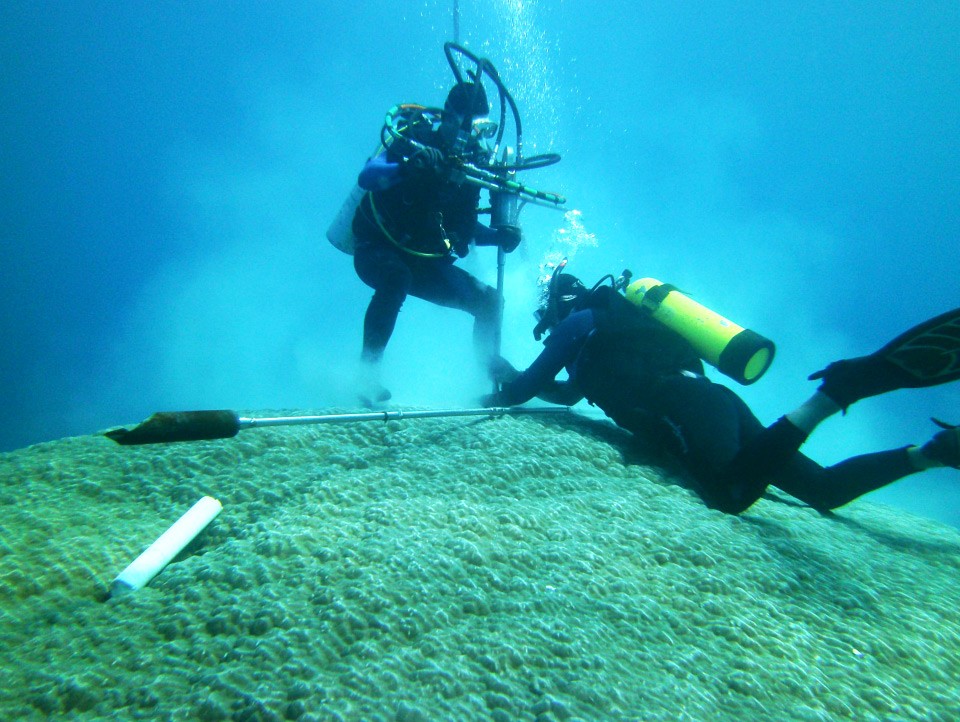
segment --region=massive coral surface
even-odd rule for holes
[[[123,448],[100,435],[59,440],[0,455],[0,642],[3,648],[0,718],[267,720],[728,720],[761,719],[956,720],[960,715],[960,532],[862,500],[826,517],[776,492],[737,518],[706,509],[670,460],[636,445],[610,425],[583,417],[546,416],[430,419],[245,430],[235,439]],[[112,578],[204,494],[221,500],[223,513],[141,591],[106,597]]]

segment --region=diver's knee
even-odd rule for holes
[[[736,516],[745,511],[751,505],[745,505],[741,502],[730,499],[725,499],[718,502],[715,499],[708,503],[709,507],[730,515]]]
[[[495,320],[499,318],[502,312],[504,305],[504,300],[494,287],[484,286],[481,292],[475,315],[478,319]]]
[[[488,286],[485,290],[484,293],[487,305],[494,309],[498,312],[502,310],[504,306],[504,297],[498,292],[496,288]]]
[[[747,498],[730,490],[712,489],[714,490],[702,489],[700,493],[707,507],[728,514],[736,516],[742,513],[755,503],[756,499]]]
[[[371,307],[379,309],[389,309],[398,314],[406,299],[407,295],[402,289],[391,287],[381,288],[376,288],[370,303]]]

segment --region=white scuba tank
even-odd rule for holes
[[[326,232],[327,238],[334,247],[347,254],[353,255],[356,243],[356,239],[352,229],[352,221],[365,191],[356,184],[345,200]]]
[[[359,185],[355,184],[328,228],[326,232],[327,238],[334,247],[347,254],[353,255],[356,243],[356,239],[352,229],[353,218],[365,192]],[[383,143],[378,145],[370,158],[377,156],[385,150]]]

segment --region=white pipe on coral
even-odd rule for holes
[[[185,513],[165,532],[116,577],[111,586],[111,595],[120,592],[138,590],[144,586],[155,576],[191,541],[220,513],[222,506],[219,501],[209,496],[205,496],[196,503]]]

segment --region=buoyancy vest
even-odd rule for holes
[[[477,224],[480,187],[467,183],[457,184],[444,177],[425,172],[408,177],[390,188],[368,192],[361,203],[354,220],[353,229],[359,242],[388,242],[414,255],[424,257],[448,257],[452,248],[470,242]],[[435,133],[415,125],[415,139],[426,146],[439,147],[439,139]],[[401,162],[403,158],[403,142],[396,142],[386,151],[391,162]]]
[[[585,343],[576,364],[576,381],[587,400],[609,412],[632,403],[662,377],[683,372],[704,373],[703,363],[690,343],[676,332],[653,319],[645,311],[633,304],[611,287],[601,286],[592,292],[585,306],[593,311],[596,327]]]

